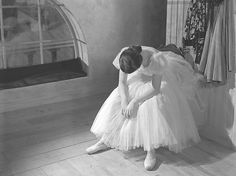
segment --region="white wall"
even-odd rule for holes
[[[103,77],[116,76],[113,68],[111,64],[115,56],[122,47],[133,44],[138,44],[156,46],[156,47],[165,42],[165,10],[166,12],[165,0],[155,1],[157,0],[111,0],[58,0],[61,2],[72,12],[80,24],[87,40],[88,46],[88,51],[90,67],[90,75],[91,79],[103,79]]]

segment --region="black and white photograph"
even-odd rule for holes
[[[236,170],[236,0],[0,0],[0,176],[236,176]]]

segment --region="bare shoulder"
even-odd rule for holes
[[[144,60],[147,60],[147,63],[149,59],[150,61],[150,59],[154,54],[158,53],[158,49],[157,51],[155,48],[147,46],[142,46],[142,50],[141,55],[142,55]]]
[[[142,51],[147,52],[153,53],[157,53],[158,51],[158,50],[152,47],[148,46],[142,46]]]

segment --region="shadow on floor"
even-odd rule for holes
[[[204,140],[195,146],[185,149],[180,153],[175,153],[170,151],[166,148],[162,147],[156,150],[157,160],[156,167],[155,165],[154,171],[157,170],[163,164],[171,165],[179,167],[184,166],[188,166],[190,165],[195,166],[208,165],[222,160],[236,152],[211,141],[204,139]],[[123,152],[124,158],[132,161],[136,163],[143,162],[145,160],[146,152],[144,152],[142,148],[137,149],[126,152]]]

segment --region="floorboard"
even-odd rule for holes
[[[99,175],[106,176],[118,176],[122,175],[133,176],[234,176],[236,172],[236,152],[206,139],[204,139],[197,145],[186,149],[182,152],[178,154],[172,152],[165,148],[161,148],[157,149],[157,165],[153,171],[146,171],[143,166],[143,162],[146,154],[141,148],[126,152],[123,152],[113,149],[93,155],[88,155],[84,152],[86,148],[96,142],[95,136],[89,131],[92,123],[100,107],[108,94],[102,94],[63,102],[44,105],[6,112],[0,115],[1,128],[0,133],[0,176],[95,176]]]

